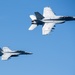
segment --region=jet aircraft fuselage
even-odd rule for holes
[[[10,58],[11,57],[16,57],[20,55],[28,55],[33,54],[31,52],[21,51],[22,50],[13,51],[11,50],[7,47],[3,47],[3,49],[0,48],[0,56],[2,56],[2,60],[6,60]]]
[[[46,35],[50,33],[54,28],[55,30],[54,26],[55,28],[55,24],[59,24],[64,23],[67,21],[74,21],[75,19],[75,17],[73,16],[58,16],[54,13],[50,7],[44,7],[43,14],[42,16],[39,12],[35,12],[35,15],[30,15],[31,21],[32,19],[32,24],[29,28],[29,30],[31,30],[35,29],[38,25],[42,25],[42,35]]]
[[[46,18],[34,20],[33,19],[32,24],[43,25],[45,23],[58,23],[56,24],[60,23],[58,24],[65,23],[67,21],[74,21],[75,19],[75,17],[69,16],[56,16],[56,18],[50,19],[46,19]]]

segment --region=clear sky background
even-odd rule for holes
[[[75,21],[67,22],[63,24],[57,24],[55,30],[48,35],[46,36],[42,36],[42,26],[38,26],[35,30],[31,31],[28,31],[28,27],[29,28],[31,24],[31,20],[29,17],[30,14],[34,14],[35,11],[37,11],[41,13],[42,15],[43,11],[43,8],[46,6],[50,6],[54,12],[58,15],[71,16],[75,16],[75,0],[0,0],[0,47],[8,46],[10,49],[15,50],[22,50],[30,52],[34,53],[32,54],[34,55],[23,56],[15,57],[7,61],[4,61],[0,60],[0,75],[75,75]]]

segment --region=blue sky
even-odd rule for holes
[[[1,0],[0,3],[0,47],[7,46],[13,50],[19,50],[19,49],[31,52],[33,52],[33,55],[25,56],[21,56],[14,58],[11,59],[7,61],[1,61],[0,59],[0,75],[36,75],[75,75],[75,23],[74,21],[63,23],[65,24],[58,24],[57,23],[56,28],[50,35],[44,36],[42,36],[41,31],[42,31],[41,29],[42,27],[40,26],[36,28],[36,29],[32,31],[28,31],[28,29],[31,24],[31,20],[29,17],[30,14],[34,14],[35,11],[37,11],[41,13],[42,15],[43,11],[43,8],[46,6],[50,6],[57,15],[72,16],[74,16],[75,14],[75,0],[56,0],[58,1],[52,0],[32,0],[34,1],[26,0]]]

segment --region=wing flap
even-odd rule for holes
[[[56,16],[53,12],[51,8],[49,7],[45,7],[43,12],[43,16],[48,19],[53,18]]]
[[[55,24],[56,23],[45,23],[42,29],[42,34],[45,35],[49,34],[51,31]]]

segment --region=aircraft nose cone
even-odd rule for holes
[[[75,17],[75,16],[73,17],[74,19]]]
[[[34,53],[30,52],[27,52],[24,54],[29,54],[30,55]]]
[[[29,54],[33,54],[31,51]]]

